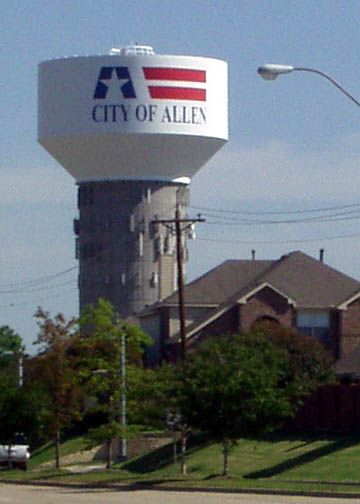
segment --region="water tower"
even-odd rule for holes
[[[76,254],[79,260],[80,309],[102,297],[108,299],[123,316],[135,313],[176,290],[176,265],[174,236],[170,228],[153,226],[153,218],[172,219],[177,203],[183,216],[187,213],[189,179],[224,145],[228,138],[227,63],[217,59],[197,57],[156,55],[151,47],[135,45],[111,50],[108,55],[63,58],[42,62],[39,66],[38,109],[38,141],[74,177],[78,186],[79,218],[74,221],[76,240]]]

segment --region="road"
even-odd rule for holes
[[[77,490],[66,488],[51,488],[1,484],[0,489],[0,504],[6,503],[15,504],[56,504],[63,503],[74,504],[91,503],[104,504],[198,504],[237,504],[322,504],[360,503],[360,498],[350,499],[319,498],[280,496],[276,495],[266,496],[261,495],[187,492],[147,491],[129,491],[99,490],[89,489]]]

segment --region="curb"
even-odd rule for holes
[[[295,496],[312,497],[316,497],[352,499],[360,497],[360,492],[356,493],[335,492],[321,491],[305,491],[274,489],[242,488],[234,488],[198,487],[192,487],[180,486],[174,487],[155,484],[141,483],[130,484],[108,483],[70,483],[27,480],[11,480],[3,479],[0,483],[18,485],[43,487],[79,489],[111,489],[119,491],[139,491],[144,490],[151,491],[190,492],[215,493],[228,494],[247,494],[270,495]]]

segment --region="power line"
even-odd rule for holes
[[[226,221],[243,222],[251,223],[256,222],[303,222],[320,221],[327,220],[331,218],[349,216],[360,217],[360,207],[359,209],[340,212],[316,216],[312,216],[300,218],[286,219],[279,220],[275,221],[271,220],[263,220],[244,218],[240,219],[237,217],[219,214],[215,212],[208,213],[204,214],[211,217],[219,218]]]
[[[222,225],[227,226],[231,225],[235,226],[238,225],[243,226],[266,225],[291,224],[297,224],[338,222],[346,221],[351,220],[356,220],[360,218],[360,215],[353,216],[335,217],[332,216],[315,218],[301,219],[274,220],[241,220],[243,221],[235,220],[229,220],[207,221],[206,223],[209,225]],[[217,216],[211,216],[215,218]]]
[[[285,240],[238,240],[234,239],[212,238],[207,237],[203,238],[197,238],[197,240],[202,241],[224,243],[228,243],[251,244],[279,244],[302,243],[307,243],[323,241],[328,241],[340,239],[344,239],[358,237],[360,236],[360,233],[354,233],[350,234],[342,235],[323,237],[317,238]]]
[[[68,284],[77,279],[52,286],[44,287],[41,283],[50,282],[54,279],[78,269],[80,267],[77,265],[58,272],[29,280],[28,281],[5,284],[2,286],[10,288],[0,291],[0,294],[5,294],[16,293],[21,294],[30,293],[43,290],[46,290]],[[203,238],[198,237],[197,240],[201,241],[246,244],[277,244],[300,243],[306,243],[346,239],[360,236],[360,233],[351,233],[349,234],[337,235],[312,238],[301,238],[290,240],[242,240],[218,238],[213,238],[209,237]],[[88,260],[86,264],[99,262],[98,258],[95,257]],[[103,253],[107,253],[113,250],[116,247],[110,247],[107,249],[103,250]],[[215,224],[213,221],[211,224]]]
[[[353,204],[337,206],[299,210],[273,211],[254,211],[238,210],[222,209],[206,207],[196,206],[190,206],[188,207],[196,210],[235,214],[244,215],[283,215],[300,214],[311,213],[324,212],[336,210],[342,210],[352,208],[360,208],[360,203],[356,203],[358,204]]]
[[[48,296],[45,298],[39,300],[35,303],[34,301],[29,301],[18,303],[12,303],[1,305],[0,306],[2,308],[10,308],[14,307],[34,305],[38,305],[41,303],[48,301],[49,299],[53,299],[58,298],[64,295],[75,291],[78,288],[72,288],[52,296]]]
[[[71,284],[77,281],[77,277],[68,281],[53,285],[47,286],[30,286],[28,289],[27,287],[23,288],[23,287],[6,290],[0,291],[0,294],[29,294],[35,292],[43,291],[48,290],[59,287]]]
[[[24,286],[34,283],[41,283],[45,282],[50,281],[53,279],[66,274],[78,268],[78,266],[74,266],[72,267],[71,267],[56,273],[43,276],[34,278],[30,280],[19,282],[4,284],[3,283],[2,287],[9,288],[23,285]]]

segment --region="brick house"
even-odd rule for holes
[[[331,352],[336,359],[340,359],[351,352],[360,342],[360,282],[297,250],[284,256],[277,260],[228,260],[187,285],[185,291],[187,339],[189,348],[208,337],[250,329],[259,321],[270,320],[298,330],[322,342]],[[173,359],[179,353],[179,325],[177,292],[162,301],[153,305],[138,315],[141,326],[154,340],[154,345],[147,351],[147,360],[150,365],[165,359]]]

